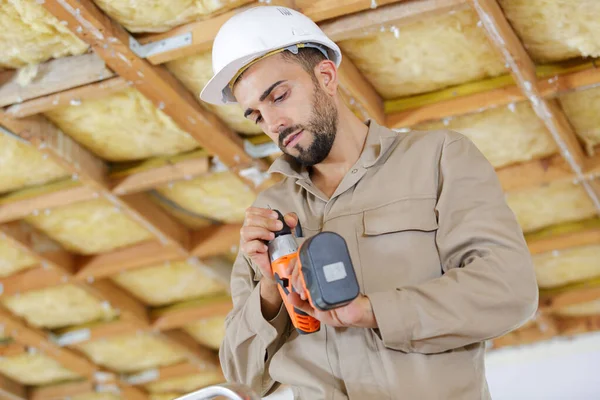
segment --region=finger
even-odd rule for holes
[[[268,250],[268,246],[262,242],[258,240],[254,240],[242,243],[240,248],[243,253],[249,256],[252,256],[256,254],[266,254]]]
[[[248,242],[256,240],[263,240],[268,241],[274,239],[274,233],[271,231],[265,228],[253,226],[243,226],[240,230],[240,235],[243,242]]]
[[[284,216],[284,219],[287,225],[292,229],[297,225],[298,220],[298,216],[295,213],[291,212],[293,213],[289,213]]]
[[[266,218],[277,219],[278,215],[276,211],[268,208],[254,207],[250,207],[246,209],[246,215],[252,215],[261,216]]]
[[[306,300],[307,299],[302,281],[300,277],[300,273],[299,268],[295,268],[292,273],[291,279],[292,285],[297,293],[299,293],[302,300]]]
[[[292,292],[288,295],[288,299],[290,303],[291,304],[295,307],[313,317],[315,317],[315,311],[310,305],[307,301],[302,300],[298,294],[293,292]]]
[[[283,225],[281,221],[277,219],[274,219],[258,215],[251,214],[246,217],[243,225],[250,227],[257,227],[264,228],[271,231],[276,231],[282,229]]]

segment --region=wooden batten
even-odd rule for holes
[[[191,254],[201,259],[228,253],[234,246],[239,246],[241,225],[237,224],[227,224],[223,225],[212,226],[201,230],[193,232],[191,250]]]
[[[73,276],[58,268],[48,266],[44,267],[40,267],[35,268],[31,268],[21,272],[0,279],[0,284],[3,289],[0,297],[7,297],[22,293],[29,291],[33,291],[55,286],[71,282]]]
[[[25,117],[49,111],[53,109],[79,103],[83,100],[98,99],[120,91],[129,87],[127,81],[120,77],[113,77],[108,79],[59,92],[54,93],[17,104],[11,106],[6,109],[7,114],[19,118]]]
[[[28,100],[44,96],[113,77],[114,73],[108,68],[102,59],[93,53],[76,56],[64,57],[51,60],[36,67],[36,77],[31,82],[24,86],[18,83],[18,74],[12,71],[3,73],[5,78],[0,80],[0,107],[14,104],[17,109],[19,104]]]
[[[4,308],[0,308],[0,322],[4,327],[5,331],[17,342],[27,347],[43,349],[46,355],[52,358],[65,367],[82,375],[92,379],[98,368],[91,362],[79,355],[69,350],[64,349],[52,342],[44,332],[38,329],[30,327],[19,318],[12,315]]]
[[[145,330],[134,319],[125,319],[118,319],[107,322],[101,322],[86,324],[82,326],[74,326],[58,330],[55,334],[55,341],[60,344],[69,347],[88,341],[94,341],[133,333]]]
[[[200,369],[211,368],[219,368],[219,361],[217,355],[212,351],[206,348],[200,344],[186,332],[178,329],[174,330],[170,330],[161,332],[161,336],[165,337],[172,345],[186,353],[190,362],[196,364]]]
[[[36,387],[31,389],[29,393],[29,400],[61,400],[83,394],[94,392],[94,382],[88,379],[77,382],[72,382],[50,385],[43,387]]]
[[[182,259],[185,257],[177,246],[167,245],[162,244],[158,241],[150,241],[112,252],[100,255],[80,257],[77,260],[77,268],[76,279],[84,281],[92,279],[98,279],[105,278],[126,270],[143,267],[151,264]]]
[[[118,310],[120,315],[119,319],[124,322],[128,322],[141,329],[149,327],[149,317],[145,305],[130,295],[111,281],[105,279],[92,282],[87,285],[89,292],[96,295],[103,300],[108,301],[110,305]]]
[[[10,357],[20,355],[26,353],[27,351],[26,347],[19,343],[15,342],[9,342],[11,343],[6,343],[0,344],[0,357]]]
[[[7,377],[0,375],[0,398],[8,400],[28,400],[32,398],[28,396],[28,392],[26,387],[15,382]]]
[[[189,91],[177,80],[162,67],[152,65],[137,55],[129,46],[130,37],[128,33],[99,10],[91,0],[48,0],[43,3],[43,7],[58,18],[65,21],[70,30],[81,39],[91,45],[93,49],[106,63],[113,70],[126,80],[133,82],[133,86],[156,106],[169,116],[184,130],[194,137],[202,147],[212,154],[218,155],[220,160],[229,167],[248,165],[253,163],[251,157],[245,153],[242,139],[227,127],[214,115],[205,111]],[[266,165],[260,164],[262,168],[266,169]]]
[[[558,227],[554,227],[532,234],[526,236],[528,247],[532,255],[554,251],[558,251],[574,247],[583,246],[600,243],[600,219],[597,218],[586,221],[565,224]]]
[[[317,8],[327,9],[338,18],[332,21],[319,24],[326,35],[336,42],[364,36],[367,34],[379,31],[382,26],[393,25],[399,27],[403,24],[407,24],[425,18],[447,13],[467,5],[467,0],[432,0],[410,1],[375,1],[377,8],[369,10],[374,2],[357,0],[349,2],[320,0],[311,4],[307,10],[317,12]],[[362,12],[354,14],[351,9],[360,6]]]
[[[111,178],[111,182],[112,192],[119,195],[142,192],[169,183],[193,178],[209,172],[210,168],[210,159],[206,156],[166,163],[165,165],[155,167],[130,174]]]
[[[560,288],[543,291],[540,295],[540,310],[546,313],[552,312],[552,311],[563,307],[590,302],[600,299],[600,279],[596,279],[580,283],[568,285]]]
[[[153,310],[151,314],[152,328],[164,331],[179,328],[196,320],[208,318],[215,316],[219,316],[228,313],[232,308],[232,302],[230,296],[224,295],[184,303]]]
[[[492,44],[507,63],[518,86],[532,105],[535,112],[543,121],[554,140],[559,146],[560,152],[578,178],[585,167],[585,155],[582,147],[562,110],[554,99],[545,99],[539,87],[534,63],[503,13],[496,0],[471,0],[471,4],[478,15]],[[595,202],[600,208],[600,203],[596,197]]]

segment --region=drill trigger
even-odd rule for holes
[[[287,278],[282,278],[277,274],[279,273],[275,273],[274,276],[275,279],[277,283],[281,285],[286,295],[289,295],[289,291],[287,288],[289,281]]]

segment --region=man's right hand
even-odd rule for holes
[[[274,239],[274,232],[283,228],[278,218],[276,211],[263,208],[251,207],[246,210],[244,224],[240,231],[241,237],[241,246],[240,250],[258,266],[262,274],[261,285],[261,306],[264,318],[268,320],[272,319],[277,313],[281,305],[282,300],[277,289],[277,284],[274,279],[269,259],[267,241]],[[293,230],[297,224],[297,216],[291,212],[283,216],[287,225]]]

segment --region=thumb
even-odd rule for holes
[[[287,214],[284,217],[284,219],[287,225],[292,229],[294,229],[298,222],[298,218],[296,214],[292,212]]]

